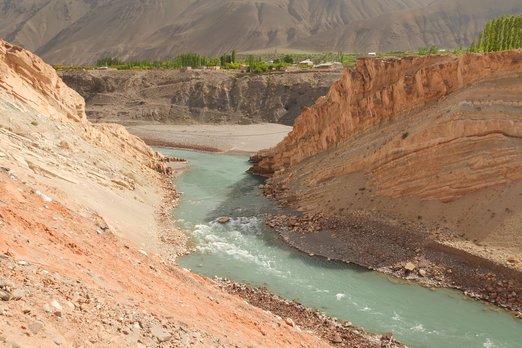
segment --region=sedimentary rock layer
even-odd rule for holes
[[[502,145],[512,138],[519,138],[522,134],[522,130],[518,117],[521,105],[520,92],[516,82],[522,69],[522,51],[485,54],[468,54],[460,56],[435,56],[377,60],[373,59],[360,59],[354,69],[348,71],[332,87],[327,96],[321,99],[297,119],[293,131],[276,147],[263,155],[255,170],[262,173],[270,173],[289,167],[367,132],[380,132],[379,127],[398,120],[412,118],[413,126],[417,127],[415,133],[404,127],[404,132],[382,135],[393,138],[360,157],[356,157],[317,179],[352,172],[365,171],[370,175],[375,186],[384,194],[391,196],[414,194],[427,198],[446,200],[456,199],[464,193],[520,178],[516,172],[518,151]],[[490,79],[500,78],[501,74],[507,74],[506,83],[511,83],[505,94],[492,97],[488,93],[485,99],[477,98],[459,100],[457,105],[446,105],[449,109],[443,110],[428,123],[425,118],[430,106],[465,87]],[[449,169],[453,165],[460,165],[467,175],[456,171],[435,180],[430,178]],[[487,114],[482,108],[498,110],[497,114]],[[477,152],[481,145],[489,150],[483,153]],[[496,93],[493,85],[488,92]],[[515,80],[509,82],[510,75]],[[432,163],[429,167],[424,161]]]
[[[460,56],[437,56],[379,60],[363,59],[332,86],[331,91],[297,119],[293,130],[280,144],[253,157],[255,164],[253,171],[262,174],[274,174],[272,181],[287,191],[286,198],[304,210],[332,215],[358,210],[387,214],[396,218],[410,220],[423,218],[422,222],[436,229],[444,227],[458,234],[508,248],[522,245],[522,238],[515,227],[522,219],[522,212],[518,210],[522,160],[522,125],[520,119],[522,112],[522,50],[485,54],[468,54]]]

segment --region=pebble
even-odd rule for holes
[[[57,345],[61,345],[65,344],[65,339],[61,336],[57,336],[53,337],[53,342]]]
[[[11,297],[11,296],[8,292],[2,291],[0,291],[0,300],[5,301],[9,301]]]
[[[34,334],[36,335],[37,334],[41,331],[44,325],[40,322],[39,321],[35,321],[28,325],[29,330]]]
[[[22,299],[26,294],[24,290],[20,289],[15,289],[11,294],[11,299],[17,301]]]
[[[54,315],[59,316],[61,316],[63,311],[63,309],[59,302],[57,300],[53,300],[50,305],[51,307],[51,311]]]
[[[218,217],[216,220],[217,222],[221,224],[225,224],[229,222],[230,221],[230,217],[226,216],[221,216],[223,217]]]
[[[290,318],[286,318],[285,320],[286,324],[292,327],[296,326],[295,325],[294,321]]]
[[[507,262],[513,264],[514,264],[518,263],[517,259],[514,257],[509,257],[508,259],[507,257]]]
[[[343,340],[340,334],[339,333],[335,333],[334,338],[332,340],[333,343],[342,343],[343,341]]]
[[[411,263],[413,262],[409,262],[405,264],[404,269],[409,272],[412,272],[416,268],[415,264]]]
[[[169,341],[172,337],[172,335],[161,327],[156,325],[153,325],[150,330],[152,335],[160,341],[158,342],[165,342]]]

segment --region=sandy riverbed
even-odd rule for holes
[[[145,140],[149,145],[187,148],[213,151],[236,152],[253,153],[265,148],[273,147],[282,140],[292,129],[292,127],[278,124],[257,124],[253,125],[140,125],[126,126],[129,132]]]

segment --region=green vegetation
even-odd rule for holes
[[[422,48],[418,49],[417,54],[420,55],[430,55],[437,54],[439,53],[439,49],[437,46],[433,45],[431,47],[427,48]]]
[[[488,21],[483,31],[479,34],[479,38],[471,45],[470,51],[475,52],[488,52],[522,48],[522,15],[517,16],[504,16]]]
[[[96,64],[96,66],[100,67],[103,66],[115,66],[124,65],[124,62],[118,59],[119,58],[109,57],[104,57],[106,58],[99,59]]]
[[[230,53],[226,53],[219,57],[207,57],[194,53],[183,53],[172,59],[159,61],[139,60],[132,60],[125,62],[115,57],[106,57],[97,61],[95,66],[54,66],[56,70],[71,69],[89,69],[102,68],[147,70],[148,69],[171,69],[188,68],[217,67],[225,69],[241,70],[252,73],[264,73],[281,70],[305,60],[310,60],[316,64],[328,62],[338,62],[347,67],[353,66],[358,58],[367,56],[363,53],[326,52],[318,53],[290,53],[280,54],[276,52],[257,55],[239,55],[233,49]],[[451,50],[440,50],[436,45],[426,48],[421,48],[415,51],[400,51],[378,52],[376,57],[400,57],[420,55],[445,54],[461,54],[469,52],[486,52],[522,48],[522,15],[516,16],[503,16],[490,20],[470,48],[459,48]],[[298,69],[305,69],[304,65]]]
[[[256,73],[263,73],[268,71],[269,67],[268,63],[261,59],[261,58],[256,56],[250,55],[247,59],[246,61],[248,69],[249,72]]]
[[[196,53],[186,53],[180,54],[173,59],[157,61],[141,60],[134,60],[124,61],[116,57],[106,57],[98,60],[95,66],[54,66],[56,70],[73,69],[93,69],[108,68],[122,70],[134,69],[138,70],[159,69],[175,69],[186,68],[219,67],[223,69],[233,69],[237,70],[244,69],[244,71],[252,73],[265,73],[271,71],[283,70],[287,67],[310,58],[315,64],[338,61],[347,66],[352,66],[360,55],[355,53],[349,54],[341,52],[331,52],[304,54],[283,54],[247,55],[238,55],[234,49],[230,53],[226,53],[219,57],[208,57],[202,56]]]
[[[127,62],[124,62],[117,58],[108,57],[98,60],[96,64],[97,67],[108,67],[120,69],[138,69],[142,70],[151,69],[171,69],[191,67],[192,68],[199,68],[205,66],[216,66],[220,64],[219,59],[210,57],[204,57],[196,53],[185,53],[177,56],[172,60],[159,61],[137,60],[131,60]]]

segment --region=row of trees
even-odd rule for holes
[[[167,69],[181,68],[185,67],[198,68],[205,66],[220,66],[220,59],[213,57],[205,57],[195,53],[184,53],[171,60],[159,61],[137,60],[131,60],[127,62],[124,62],[117,58],[109,57],[104,58],[97,61],[96,66],[101,67],[115,67],[121,69],[150,69],[154,68]]]
[[[488,52],[522,48],[522,15],[518,16],[504,16],[496,18],[487,22],[485,29],[480,34],[478,40],[473,43],[470,49],[473,52]]]

